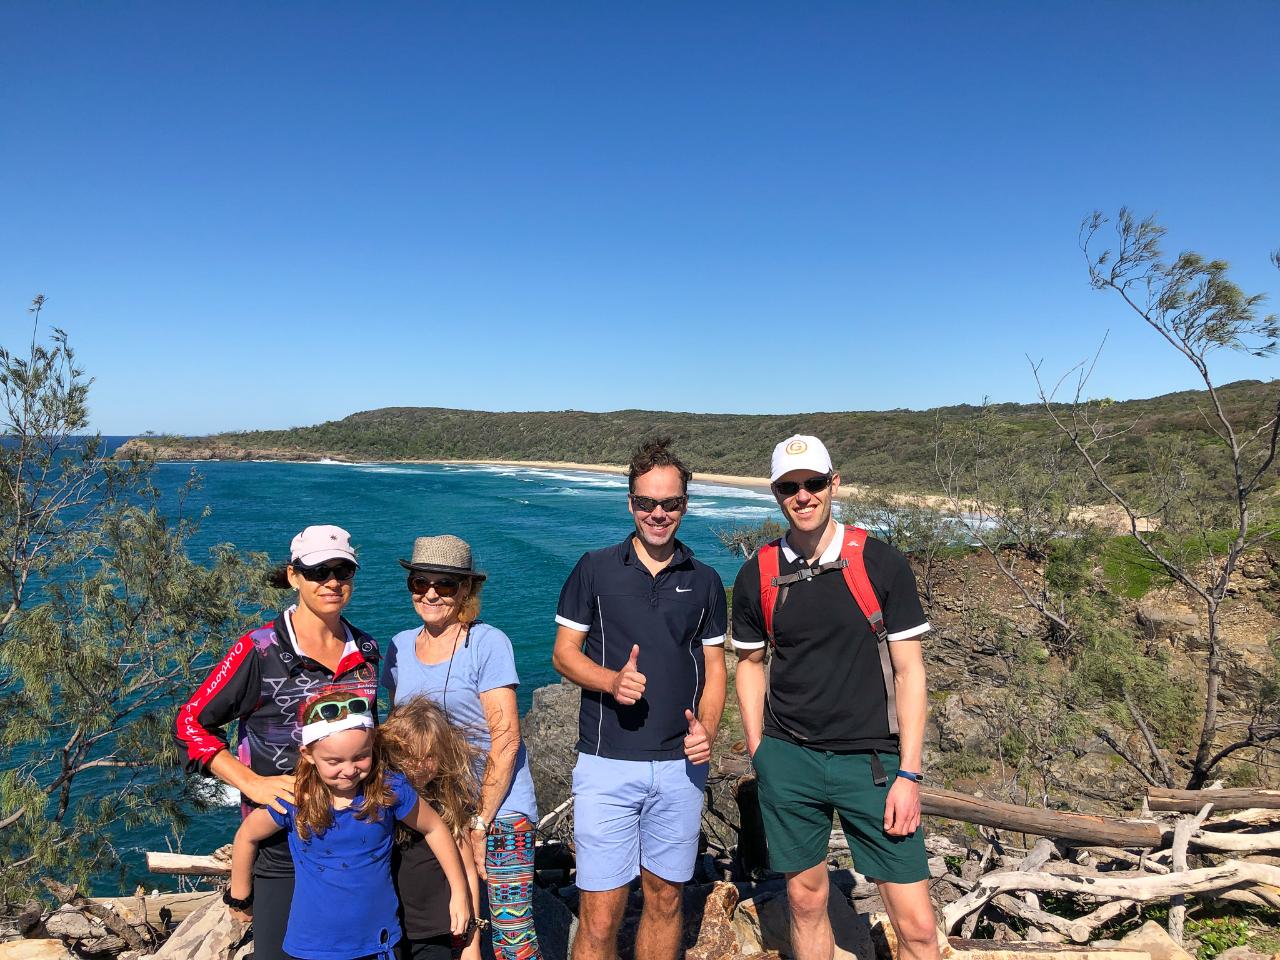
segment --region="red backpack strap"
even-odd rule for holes
[[[880,605],[866,571],[864,556],[864,548],[868,533],[862,528],[846,527],[839,557],[847,562],[843,568],[844,579],[860,608],[867,618],[879,642],[887,641],[887,634]]]
[[[771,646],[774,642],[773,619],[779,591],[776,580],[779,575],[780,565],[779,553],[780,549],[780,540],[774,540],[759,547],[757,553],[759,567],[760,581],[761,607],[765,636]]]
[[[897,734],[896,694],[892,661],[889,653],[888,632],[885,626],[881,607],[865,568],[864,547],[868,535],[865,529],[846,526],[840,552],[841,559],[846,561],[842,571],[847,585],[875,633],[886,695],[889,730],[891,734]]]

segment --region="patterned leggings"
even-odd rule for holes
[[[489,831],[486,844],[487,887],[495,960],[542,960],[533,921],[532,900],[534,872],[534,825],[527,817],[519,815],[497,817]]]

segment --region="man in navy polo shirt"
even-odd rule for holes
[[[584,554],[563,587],[556,617],[558,625],[553,662],[560,673],[583,689],[579,721],[578,761],[573,773],[574,823],[580,910],[573,960],[607,960],[616,956],[616,939],[631,880],[641,876],[644,903],[634,954],[647,960],[674,960],[680,951],[683,884],[691,878],[697,853],[708,761],[725,700],[726,598],[721,578],[674,536],[688,505],[689,471],[672,452],[666,438],[643,443],[632,457],[629,473],[629,508],[636,527],[622,543]]]

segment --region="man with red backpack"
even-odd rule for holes
[[[935,960],[939,955],[920,820],[919,790],[927,697],[920,637],[929,629],[909,563],[896,549],[832,518],[840,481],[825,447],[816,437],[795,435],[776,445],[771,462],[771,489],[790,526],[784,538],[762,546],[737,575],[733,594],[732,639],[739,656],[736,684],[743,726],[756,775],[771,867],[787,875],[793,950],[796,960],[831,960],[835,948],[828,913],[827,852],[833,814],[838,812],[857,870],[876,881],[905,956],[913,960]]]

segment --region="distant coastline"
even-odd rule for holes
[[[197,440],[182,445],[173,445],[144,438],[135,438],[120,446],[116,453],[117,458],[126,458],[132,454],[156,461],[270,461],[312,463],[358,463],[501,466],[541,469],[555,469],[618,475],[627,475],[626,465],[544,460],[413,458],[357,458],[337,452],[242,448],[226,444],[202,444]],[[693,480],[765,492],[770,490],[770,482],[767,478],[718,473],[696,472]]]

